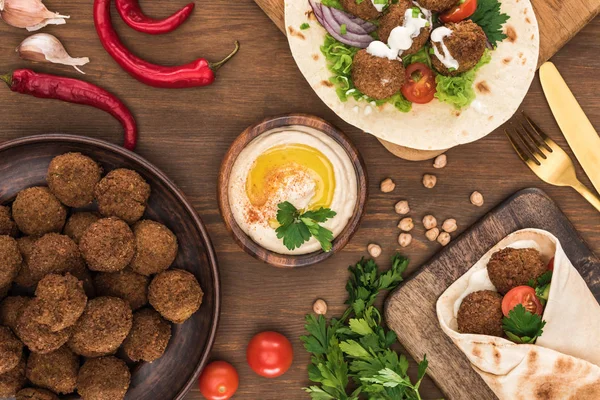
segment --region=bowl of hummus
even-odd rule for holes
[[[355,147],[343,133],[327,122],[316,117],[300,114],[293,114],[265,120],[246,129],[233,143],[223,161],[219,178],[219,204],[226,226],[240,246],[251,255],[275,266],[288,267],[306,266],[320,262],[344,247],[357,229],[363,214],[367,196],[367,175],[363,160]]]

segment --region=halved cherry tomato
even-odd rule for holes
[[[209,400],[226,400],[231,398],[237,390],[239,385],[239,377],[235,368],[229,363],[222,361],[214,361],[205,367],[199,379],[199,387],[200,391],[205,398]]]
[[[549,262],[548,266],[547,267],[548,270],[553,271],[554,269],[554,256]]]
[[[283,374],[289,369],[292,364],[293,358],[293,349],[291,343],[286,337],[279,333],[270,331],[266,331],[255,335],[251,340],[247,348],[247,361],[252,370],[263,377],[272,378],[277,377]]]
[[[474,14],[477,9],[477,0],[461,0],[457,5],[445,12],[440,15],[439,18],[443,23],[453,22],[455,23],[463,20],[469,17]]]
[[[408,66],[405,73],[406,81],[400,90],[406,99],[414,103],[423,104],[430,102],[433,98],[436,91],[435,77],[431,69],[426,65],[422,63],[413,63]]]
[[[537,314],[541,316],[543,312],[543,306],[537,297],[533,288],[528,286],[519,286],[510,290],[504,297],[502,303],[502,311],[504,315],[508,317],[508,313],[518,304],[522,304],[525,308],[525,309],[533,314]]]

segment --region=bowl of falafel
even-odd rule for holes
[[[52,400],[77,396],[85,400],[158,399],[181,399],[193,384],[206,362],[215,337],[220,307],[219,281],[216,256],[204,225],[179,189],[159,170],[136,154],[103,141],[70,135],[39,135],[0,144],[0,168],[3,178],[0,184],[0,342],[0,398]]]

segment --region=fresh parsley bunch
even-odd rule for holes
[[[535,343],[536,339],[542,335],[544,327],[546,323],[539,315],[528,312],[522,304],[518,304],[508,313],[508,317],[504,317],[502,322],[504,330],[510,340],[516,343],[523,344],[531,344]]]
[[[376,263],[372,260],[363,260],[349,268],[351,275],[346,287],[349,297],[346,303],[349,306],[340,319],[332,318],[328,324],[324,316],[306,315],[306,326],[309,335],[301,337],[305,347],[312,355],[308,371],[310,380],[316,384],[305,389],[313,400],[337,399],[342,400],[358,400],[362,393],[373,399],[397,400],[406,399],[420,399],[419,387],[428,365],[426,358],[419,364],[417,382],[413,384],[407,374],[409,363],[405,356],[398,354],[390,348],[397,340],[396,334],[383,327],[381,315],[378,309],[373,305],[380,291],[395,289],[402,280],[402,274],[408,265],[408,259],[396,254],[392,260],[392,268],[384,273],[379,272]],[[355,390],[349,391],[350,379],[354,382]]]
[[[502,42],[507,36],[502,30],[502,26],[509,19],[508,15],[500,11],[501,4],[499,0],[478,0],[478,4],[477,9],[470,19],[481,27],[485,33],[491,45],[495,48],[498,42]]]
[[[331,250],[333,237],[333,233],[319,224],[325,222],[337,214],[330,209],[321,207],[317,210],[303,212],[297,209],[288,201],[278,204],[277,220],[280,225],[276,230],[277,238],[282,239],[285,246],[290,250],[298,248],[312,237],[318,240],[323,250],[327,252]]]

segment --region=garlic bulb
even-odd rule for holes
[[[10,25],[19,28],[25,28],[30,31],[38,30],[50,24],[62,25],[66,23],[65,19],[70,18],[69,16],[61,15],[57,13],[49,11],[43,4],[41,0],[0,0],[0,18]]]
[[[88,57],[78,58],[73,58],[69,55],[60,41],[53,35],[43,33],[39,33],[26,38],[16,49],[22,59],[37,62],[48,62],[73,66],[79,73],[85,74],[78,67],[86,64],[90,61]]]

